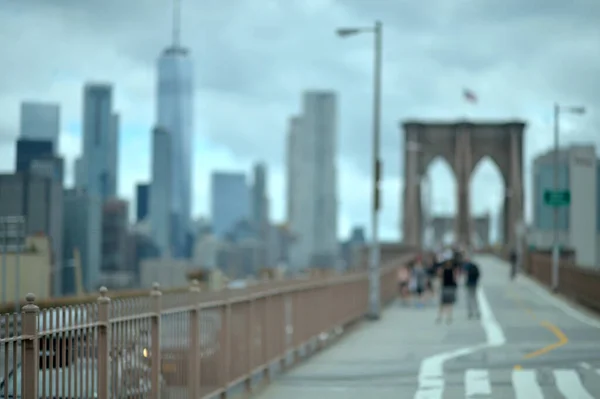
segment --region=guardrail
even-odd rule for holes
[[[195,283],[186,292],[163,294],[157,284],[145,297],[111,300],[106,289],[102,289],[95,303],[40,310],[31,293],[21,311],[21,331],[9,331],[9,319],[17,320],[17,315],[3,315],[5,332],[0,340],[0,376],[4,376],[0,388],[0,394],[7,398],[37,399],[42,398],[121,398],[148,397],[153,399],[182,397],[193,398],[226,397],[238,387],[250,393],[257,385],[256,381],[268,382],[276,369],[286,367],[330,342],[350,324],[362,318],[368,307],[368,281],[366,272],[362,271],[342,275],[262,284],[244,289],[203,293]],[[398,265],[409,261],[414,255],[408,254],[381,269],[381,300],[388,303],[397,293],[395,273]]]
[[[559,279],[558,292],[577,301],[586,306],[596,311],[600,311],[600,271],[596,269],[577,266],[574,257],[573,253],[568,253],[564,256],[561,256],[561,260],[559,264]],[[552,258],[549,252],[534,252],[532,251],[527,253],[524,259],[524,268],[527,273],[541,283],[549,287],[552,287]]]

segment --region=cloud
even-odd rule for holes
[[[433,0],[426,2],[363,0],[207,0],[196,2],[184,1],[182,42],[190,48],[195,67],[195,76],[194,209],[196,214],[208,213],[208,177],[211,170],[231,168],[246,171],[254,161],[263,160],[268,163],[274,217],[284,217],[284,142],[288,117],[299,112],[301,90],[316,88],[333,89],[339,93],[339,160],[340,233],[345,235],[354,223],[368,225],[370,163],[372,80],[372,37],[365,35],[341,40],[332,33],[339,26],[368,26],[378,18],[384,21],[384,59],[382,123],[382,149],[386,186],[381,224],[387,238],[397,236],[402,182],[402,145],[399,123],[404,118],[453,119],[466,116],[474,118],[519,118],[527,120],[526,160],[552,145],[552,103],[583,104],[590,110],[584,117],[566,116],[562,121],[561,142],[600,141],[599,79],[600,5],[596,0],[467,1],[463,0]],[[156,58],[170,40],[171,0],[114,0],[31,0],[5,2],[0,10],[0,43],[5,61],[0,66],[0,169],[12,168],[12,142],[18,133],[18,102],[31,98],[62,103],[61,151],[70,162],[80,150],[81,93],[84,81],[105,80],[115,84],[115,107],[122,115],[119,191],[131,199],[135,182],[149,179],[150,130],[155,120]],[[434,209],[453,210],[456,202],[449,179],[436,169],[434,174]],[[476,176],[473,185],[483,192],[502,184],[485,170]],[[481,101],[476,107],[464,105],[460,96],[463,86],[475,90]],[[475,211],[497,207],[496,199],[480,195],[474,202]]]

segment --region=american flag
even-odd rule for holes
[[[463,96],[466,101],[472,103],[476,103],[477,101],[477,97],[474,92],[468,89],[463,89]]]

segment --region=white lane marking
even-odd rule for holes
[[[443,394],[444,385],[443,370],[443,365],[447,360],[471,354],[486,346],[484,344],[473,347],[462,348],[454,351],[437,354],[429,357],[423,360],[420,367],[419,380],[419,387],[414,397],[416,399],[441,399]]]
[[[596,371],[595,369],[596,373],[600,375],[600,369],[596,369]]]
[[[512,382],[515,392],[515,399],[543,399],[544,397],[540,386],[537,381],[535,370],[513,370],[512,375]]]
[[[587,315],[581,311],[560,300],[553,296],[544,289],[539,287],[536,282],[527,276],[527,285],[530,290],[557,308],[561,310],[568,315],[579,321],[592,327],[599,328],[600,330],[600,321],[597,320]]]
[[[492,311],[491,307],[482,288],[477,291],[481,316],[481,324],[486,334],[486,343],[459,349],[453,351],[436,354],[426,358],[421,362],[419,376],[419,387],[413,399],[442,399],[444,387],[443,366],[445,362],[451,359],[456,358],[474,353],[479,350],[503,345],[506,341],[504,334]]]
[[[477,294],[481,317],[481,322],[482,326],[485,331],[487,340],[487,345],[491,347],[503,346],[506,342],[506,338],[500,325],[493,314],[492,309],[482,288],[479,288]]]
[[[585,388],[582,383],[577,372],[573,370],[554,370],[554,375],[556,382],[557,388],[566,399],[594,399]]]
[[[581,362],[580,365],[582,367],[589,370],[590,368],[591,370],[591,366],[590,364],[585,362]]]
[[[465,382],[466,396],[469,397],[476,395],[491,395],[491,387],[489,379],[489,375],[487,370],[477,370],[467,370],[465,377]]]

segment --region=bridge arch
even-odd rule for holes
[[[455,217],[455,237],[460,244],[471,246],[473,224],[470,212],[470,178],[476,165],[486,156],[491,158],[496,163],[505,182],[506,191],[503,208],[504,245],[514,246],[516,242],[515,226],[523,220],[523,147],[525,123],[521,121],[475,122],[466,121],[438,122],[412,120],[401,122],[404,138],[404,182],[402,208],[402,227],[404,240],[407,244],[421,247],[423,235],[423,211],[421,201],[421,190],[422,176],[433,159],[440,156],[448,160],[455,174],[457,183],[457,213]]]
[[[438,155],[425,164],[425,172],[423,178],[419,183],[421,186],[421,198],[423,213],[423,243],[427,246],[437,246],[447,242],[453,241],[454,230],[450,222],[441,215],[454,215],[456,212],[456,198],[457,186],[455,173],[449,160],[442,155]]]

